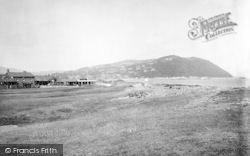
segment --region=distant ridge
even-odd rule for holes
[[[24,70],[12,68],[9,68],[0,66],[0,74],[5,74],[7,71],[8,68],[11,72],[23,72]]]
[[[63,70],[53,70],[49,71],[45,71],[35,72],[31,72],[35,75],[46,75],[56,73],[62,73],[66,71]]]
[[[139,78],[144,77],[154,78],[155,77],[232,77],[232,75],[226,71],[211,62],[210,61],[195,57],[189,57],[185,58],[178,56],[174,55],[170,55],[155,59],[145,60],[126,60],[110,64],[106,64],[92,67],[84,67],[74,71],[69,71],[64,73],[64,75],[73,76],[83,76],[90,75],[96,78],[116,78],[135,77]]]
[[[126,60],[108,64],[99,65],[91,67],[84,67],[76,70],[66,71],[55,71],[35,72],[31,72],[35,75],[45,75],[50,74],[57,77],[64,79],[71,77],[89,77],[97,79],[101,78],[102,79],[106,79],[113,78],[117,79],[124,78],[144,78],[149,77],[147,78],[164,77],[232,77],[232,75],[218,66],[207,60],[195,57],[189,57],[185,58],[178,56],[174,55],[170,55],[155,59],[143,60]],[[2,71],[2,73],[6,73],[7,68],[3,67],[0,67],[0,71]],[[23,70],[13,69],[10,68],[11,71],[17,71],[21,72]]]
[[[126,60],[120,61],[113,63],[109,64],[105,64],[93,66],[91,67],[100,67],[107,66],[105,67],[110,66],[123,66],[134,65],[132,64],[143,62],[143,60],[134,60],[130,59],[132,60]]]
[[[50,70],[52,71],[47,71],[35,72],[31,72],[32,74],[37,75],[46,75],[56,73],[62,73],[66,71],[60,70]],[[23,70],[14,68],[9,68],[0,66],[0,74],[5,74],[7,71],[8,68],[11,72],[22,72],[27,70]],[[30,72],[29,70],[28,72]]]

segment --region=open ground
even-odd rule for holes
[[[201,155],[210,156],[210,155],[241,156],[247,155],[249,142],[248,134],[250,127],[250,110],[249,106],[250,90],[243,88],[210,87],[175,85],[147,85],[140,83],[108,87],[103,87],[91,86],[84,88],[46,88],[30,89],[0,90],[0,144],[28,143],[30,144],[47,143],[59,143],[64,144],[64,155],[74,156],[91,155],[138,155],[191,156]]]

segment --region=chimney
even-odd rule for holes
[[[11,72],[9,71],[11,70],[7,69],[7,73]]]

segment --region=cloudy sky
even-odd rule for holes
[[[82,67],[114,62],[129,59],[147,59],[156,58],[169,55],[177,55],[183,57],[198,57],[209,60],[219,66],[226,70],[235,76],[250,76],[250,69],[246,69],[250,64],[249,46],[247,42],[246,34],[250,26],[247,15],[249,15],[249,2],[246,0],[143,0],[0,0],[0,55],[1,57],[0,66],[22,69],[29,71],[68,70],[74,70]],[[238,24],[235,28],[236,33],[223,36],[211,41],[205,42],[204,39],[193,40],[189,39],[187,35],[189,30],[188,21],[192,18],[200,17],[208,18],[227,12],[232,12],[230,19]]]

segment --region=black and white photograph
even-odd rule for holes
[[[250,1],[246,0],[0,0],[0,156],[183,156],[250,156],[250,39]]]

